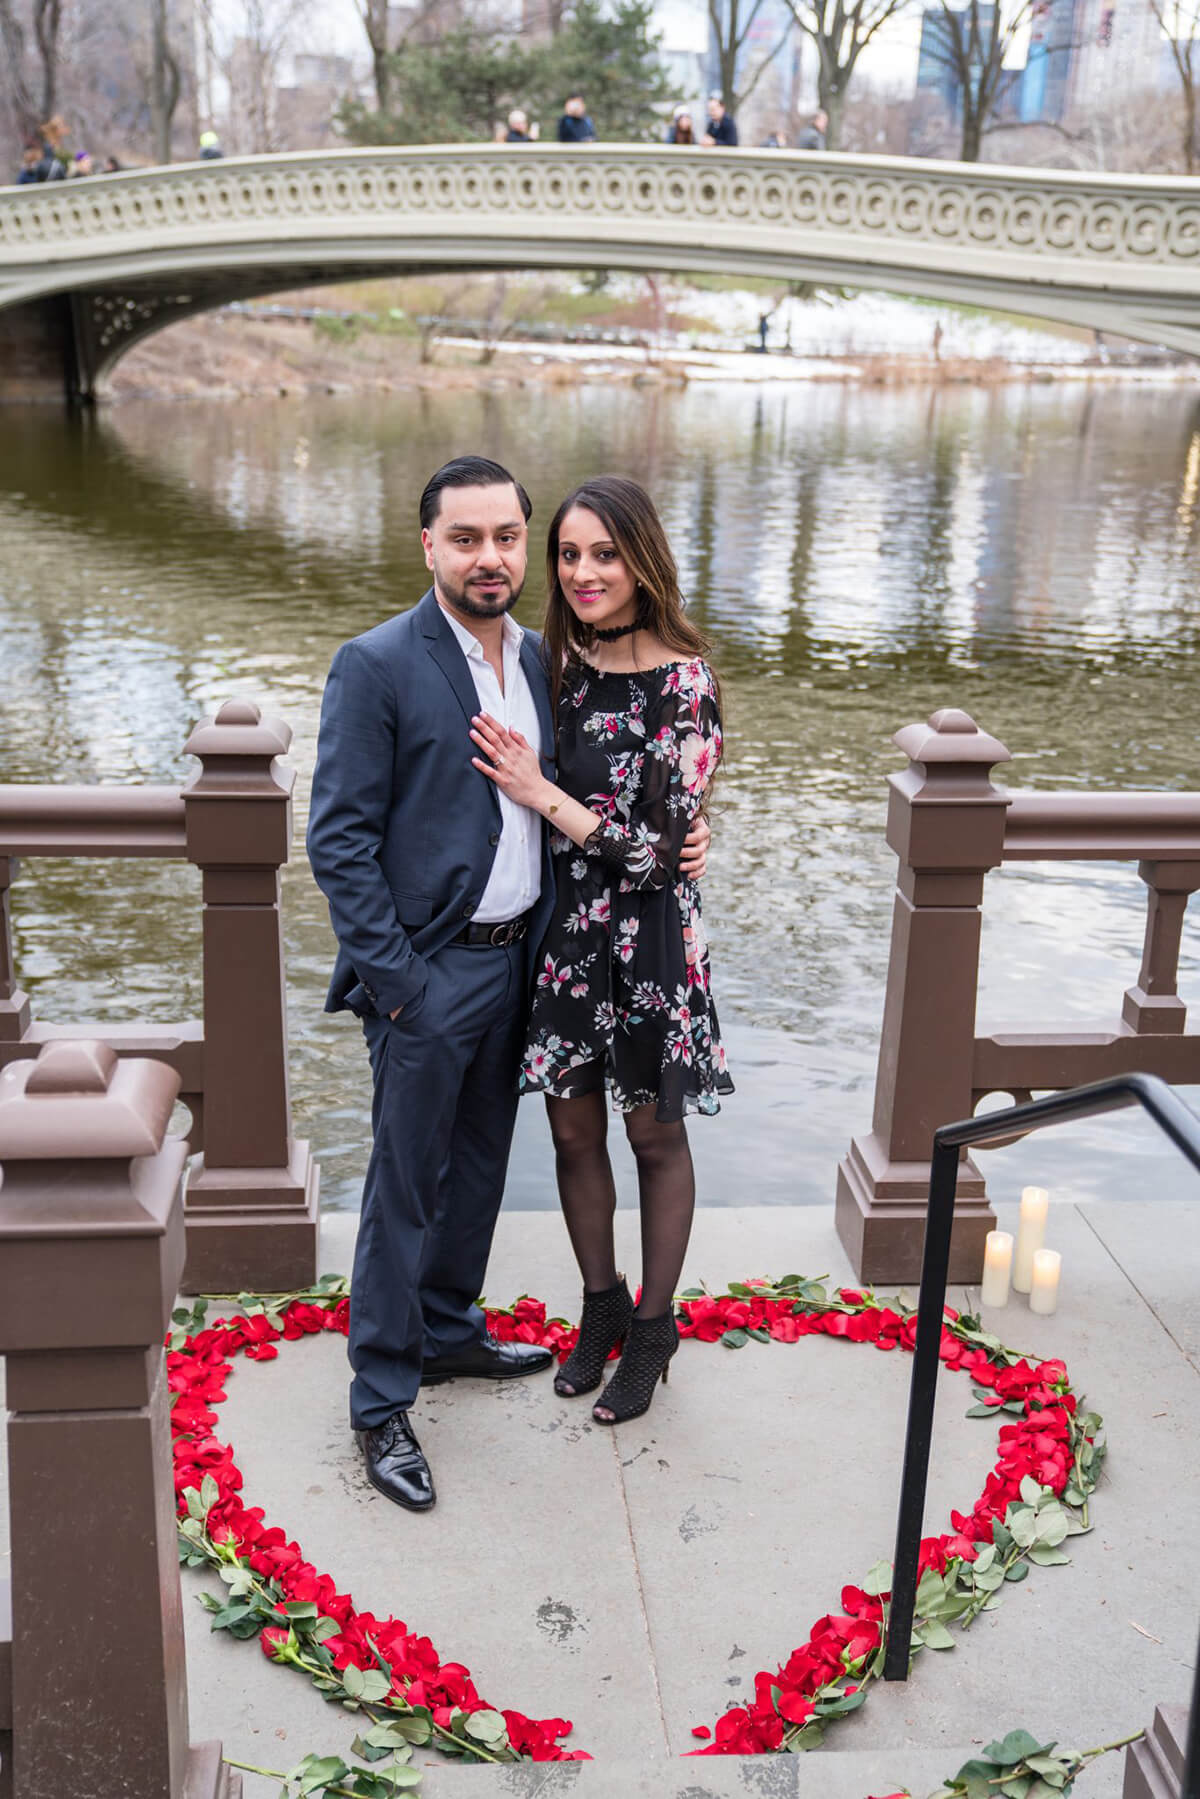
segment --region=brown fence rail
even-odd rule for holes
[[[899,857],[890,956],[871,1131],[854,1139],[839,1168],[836,1207],[838,1231],[863,1281],[919,1279],[933,1133],[941,1121],[970,1116],[982,1098],[1000,1091],[1020,1102],[1031,1095],[1136,1072],[1157,1075],[1174,1085],[1200,1083],[1200,1036],[1185,1034],[1186,1009],[1176,990],[1181,934],[1188,899],[1200,886],[1200,793],[1009,793],[991,782],[991,770],[1011,755],[964,712],[946,709],[899,732],[894,741],[910,760],[907,769],[890,777],[887,840]],[[985,874],[1004,863],[1033,860],[1135,860],[1149,896],[1141,970],[1110,1029],[1095,1032],[976,1034],[976,1001]],[[959,1166],[950,1280],[962,1283],[980,1279],[985,1233],[995,1224],[981,1171],[968,1155]]]
[[[123,1057],[155,1057],[174,1069],[193,1119],[189,1143],[199,1155],[188,1179],[186,1291],[283,1290],[308,1284],[316,1274],[318,1166],[291,1130],[279,871],[290,851],[293,771],[280,761],[291,743],[291,728],[244,701],[231,701],[194,729],[185,747],[201,766],[182,788],[0,785],[0,1069],[62,1039],[99,1038]],[[200,867],[202,878],[204,1019],[168,1025],[37,1024],[13,966],[9,895],[19,857],[174,857]]]

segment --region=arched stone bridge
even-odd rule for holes
[[[85,398],[120,354],[140,338],[188,314],[237,298],[368,274],[539,267],[674,270],[824,281],[983,305],[1098,328],[1200,355],[1200,180],[1100,175],[890,158],[625,145],[520,147],[463,145],[301,153],[180,165],[67,183],[0,190],[0,398],[60,390]]]

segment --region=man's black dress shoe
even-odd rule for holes
[[[355,1432],[356,1439],[364,1455],[368,1480],[379,1491],[395,1503],[414,1511],[426,1511],[434,1505],[436,1496],[428,1464],[410,1425],[407,1412],[398,1410],[380,1427]]]
[[[504,1380],[516,1378],[541,1371],[549,1367],[554,1359],[552,1351],[541,1346],[512,1341],[500,1342],[489,1334],[479,1342],[456,1352],[425,1361],[422,1370],[422,1386],[439,1384],[455,1377],[470,1377]]]

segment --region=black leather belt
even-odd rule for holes
[[[470,923],[449,941],[454,944],[475,947],[505,947],[521,940],[527,935],[530,916],[528,912],[512,920],[492,923]]]

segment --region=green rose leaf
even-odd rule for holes
[[[1064,1541],[1069,1533],[1069,1519],[1061,1507],[1056,1505],[1039,1512],[1036,1519],[1035,1542],[1056,1545]]]
[[[348,1664],[342,1672],[342,1684],[345,1691],[350,1697],[357,1699],[363,1695],[366,1677],[363,1671],[353,1664]]]
[[[920,1627],[919,1638],[928,1647],[935,1650],[946,1650],[955,1648],[955,1639],[945,1625],[935,1620],[930,1620]]]
[[[785,1747],[790,1752],[804,1753],[820,1747],[824,1736],[823,1726],[814,1718],[807,1721],[796,1734],[785,1739]]]
[[[501,1714],[492,1710],[481,1710],[467,1716],[465,1727],[467,1734],[477,1741],[489,1746],[498,1743],[507,1736],[507,1727]]]
[[[1055,1545],[1040,1542],[1034,1544],[1029,1551],[1030,1560],[1040,1566],[1069,1565],[1071,1558]]]
[[[1010,1582],[1017,1583],[1026,1579],[1029,1571],[1028,1564],[1023,1561],[1017,1561],[1005,1570],[1005,1580]]]
[[[722,1344],[728,1349],[739,1349],[747,1343],[748,1335],[746,1331],[740,1328],[733,1328],[725,1332],[721,1339]]]
[[[298,1791],[301,1796],[308,1795],[347,1777],[352,1770],[337,1756],[318,1757],[309,1754],[288,1776],[289,1781],[299,1781]]]
[[[891,1591],[893,1575],[892,1564],[882,1559],[873,1564],[865,1577],[862,1590],[870,1597],[877,1597]]]
[[[1043,1755],[1054,1748],[1054,1743],[1040,1743],[1028,1731],[1018,1728],[1008,1733],[1001,1741],[988,1744],[983,1753],[1002,1767],[1014,1767],[1031,1755]]]
[[[356,1735],[351,1744],[351,1752],[361,1759],[369,1763],[384,1760],[391,1754],[390,1747],[384,1745],[370,1743],[369,1738],[361,1735]]]
[[[993,1761],[976,1758],[963,1764],[954,1778],[952,1785],[961,1789],[966,1799],[994,1799],[996,1788],[993,1784],[999,1772],[997,1764]]]
[[[378,1670],[373,1669],[362,1673],[362,1689],[358,1696],[366,1703],[377,1703],[385,1699],[391,1689],[391,1683],[388,1677]]]
[[[1024,1764],[1043,1779],[1053,1788],[1061,1788],[1069,1776],[1071,1758],[1045,1753],[1027,1756]]]
[[[1036,1514],[1030,1506],[1010,1507],[1007,1522],[1015,1543],[1023,1549],[1028,1549],[1035,1539],[1037,1519]]]

